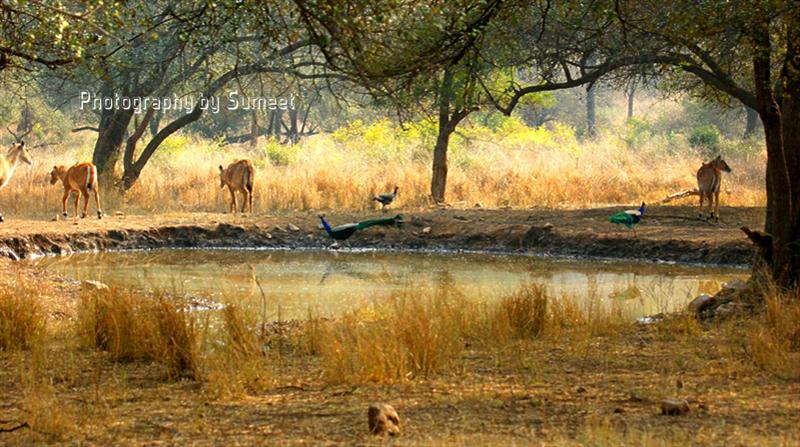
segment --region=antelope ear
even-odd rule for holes
[[[222,165],[220,165],[219,168],[220,171],[223,171],[224,170]]]

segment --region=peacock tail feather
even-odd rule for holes
[[[617,224],[621,224],[630,229],[639,221],[639,216],[629,214],[625,212],[620,212],[609,217],[608,216],[608,221]]]
[[[395,225],[399,222],[402,222],[402,215],[399,214],[393,217],[380,218],[362,221],[357,224],[357,227],[359,230],[378,225],[384,226],[388,226]]]

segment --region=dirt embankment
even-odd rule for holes
[[[430,249],[524,252],[549,255],[654,260],[693,263],[748,264],[754,252],[739,228],[742,224],[759,229],[763,224],[763,208],[727,208],[722,210],[723,222],[713,224],[697,219],[695,209],[688,207],[650,207],[637,229],[637,234],[609,223],[606,218],[621,208],[603,208],[587,210],[506,210],[458,209],[413,211],[405,210],[391,212],[403,214],[405,223],[399,228],[373,227],[357,233],[346,242],[350,247],[385,249]],[[199,213],[146,216],[110,216],[101,221],[90,219],[53,222],[9,219],[0,226],[0,255],[22,259],[44,254],[63,254],[82,250],[144,249],[170,247],[297,247],[325,248],[333,242],[321,228],[315,212],[292,212],[273,215],[257,214],[250,216]],[[334,225],[371,218],[381,213],[329,213],[327,219]]]

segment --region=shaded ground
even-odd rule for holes
[[[406,223],[399,229],[376,227],[357,233],[346,242],[348,246],[384,249],[454,249],[501,251],[521,251],[562,256],[583,256],[732,264],[747,264],[753,250],[738,227],[745,225],[760,229],[763,225],[763,208],[723,208],[721,223],[711,223],[697,219],[695,207],[654,207],[649,208],[641,224],[636,227],[638,239],[632,232],[609,223],[606,218],[621,208],[604,208],[585,210],[458,210],[390,211],[403,214]],[[235,216],[220,214],[170,214],[150,216],[109,216],[101,221],[92,218],[52,222],[8,219],[0,228],[0,253],[10,256],[28,257],[35,254],[64,253],[78,250],[202,246],[326,247],[332,242],[324,233],[315,212]],[[329,213],[327,218],[333,225],[372,218],[381,213]]]

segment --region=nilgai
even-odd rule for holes
[[[219,166],[220,174],[220,188],[228,187],[231,195],[230,211],[236,214],[237,203],[236,192],[241,192],[243,197],[241,212],[245,212],[246,206],[249,206],[249,212],[253,213],[253,199],[255,168],[250,160],[243,159],[230,164],[226,169],[221,165]]]
[[[728,164],[724,161],[720,155],[711,161],[702,165],[697,172],[698,191],[700,196],[699,207],[699,217],[703,217],[702,211],[704,199],[708,198],[709,219],[719,220],[719,198],[721,187],[721,182],[722,172],[730,173],[732,171]]]
[[[89,197],[89,191],[93,193],[95,201],[98,219],[102,219],[103,215],[100,203],[98,179],[97,170],[94,164],[86,162],[87,163],[78,163],[68,168],[64,166],[54,166],[50,174],[50,184],[54,186],[59,180],[63,183],[64,190],[62,198],[62,214],[65,218],[68,216],[66,207],[69,196],[72,191],[76,191],[75,206],[75,216],[78,217],[79,201],[82,194],[84,198],[83,210],[79,217],[85,218],[87,213]]]
[[[30,165],[32,162],[31,156],[25,147],[24,141],[19,141],[12,144],[5,155],[0,152],[0,189],[2,189],[8,185],[20,161],[21,161]],[[0,222],[4,221],[2,214],[0,212]]]

